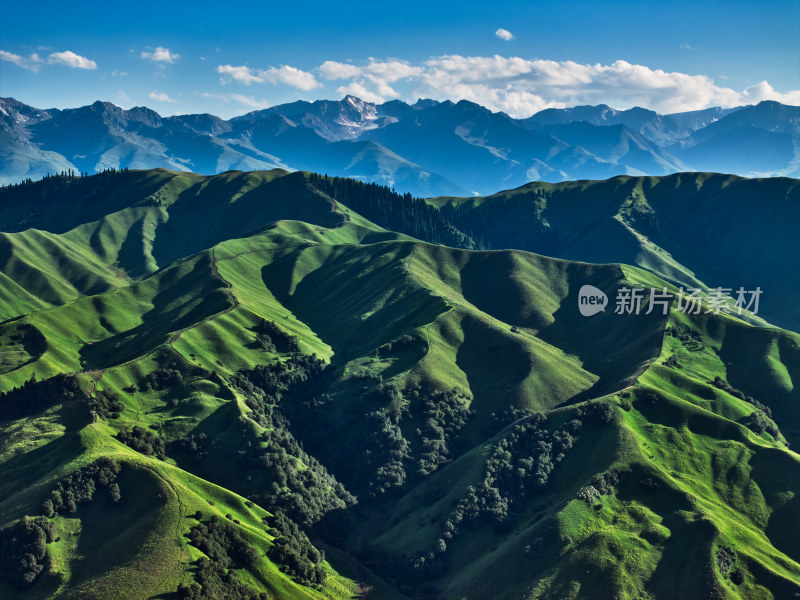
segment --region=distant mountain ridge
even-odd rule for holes
[[[516,119],[465,100],[459,102],[424,100],[409,104],[396,100],[377,105],[348,95],[342,100],[299,101],[259,110],[227,120],[206,113],[163,117],[145,106],[126,110],[105,101],[74,109],[37,109],[10,98],[0,98],[0,183],[6,184],[72,169],[92,173],[108,168],[165,168],[211,175],[229,170],[260,170],[278,168],[315,171],[380,183],[419,196],[487,194],[537,181],[554,182],[582,179],[603,179],[618,175],[662,175],[687,171],[716,171],[749,177],[800,176],[800,108],[767,101],[748,107],[718,108],[665,115],[637,107],[622,111],[603,105],[544,110],[527,119]]]

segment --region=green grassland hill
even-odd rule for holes
[[[796,258],[788,223],[797,208],[792,180],[741,180],[701,174],[527,187],[488,198],[418,200],[375,185],[280,170],[210,176],[158,170],[109,172],[89,177],[60,176],[0,189],[0,274],[0,596],[12,598],[653,598],[788,598],[800,593],[800,504],[799,416],[800,336],[745,314],[683,314],[674,303],[646,314],[578,314],[578,289],[588,282],[613,297],[621,286],[669,288],[693,282],[716,286],[723,277],[756,275],[756,257],[739,250],[732,272],[685,246],[701,230],[723,242],[747,197],[758,195],[761,207],[748,215],[776,228],[761,248],[765,295],[779,265],[785,267],[782,293],[798,288],[788,269]],[[777,302],[772,312],[790,324],[793,313]],[[678,225],[691,208],[697,223]],[[577,234],[569,240],[570,214]]]

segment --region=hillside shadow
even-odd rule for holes
[[[591,283],[605,292],[609,300],[609,307],[604,311],[588,317],[581,315],[578,309],[578,291],[583,283],[572,283],[569,292],[562,300],[558,308],[553,314],[553,322],[538,332],[538,337],[544,341],[579,359],[583,368],[600,377],[594,386],[572,399],[571,403],[607,394],[632,385],[658,355],[662,348],[664,332],[668,318],[658,306],[648,315],[644,307],[639,314],[615,314],[614,303],[621,282],[607,279],[602,282]],[[589,284],[592,276],[585,278]]]
[[[461,291],[465,299],[480,310],[510,325],[538,330],[547,325],[547,315],[542,313],[542,309],[552,292],[546,289],[535,289],[531,282],[526,279],[528,275],[536,276],[556,262],[539,257],[523,256],[519,253],[509,252],[483,252],[470,255],[469,259],[460,272]]]
[[[711,560],[711,546],[718,533],[716,527],[709,521],[696,515],[687,494],[671,487],[653,473],[634,463],[629,472],[623,474],[618,485],[617,496],[620,501],[640,503],[662,518],[661,524],[669,530],[669,536],[664,540],[646,538],[657,546],[662,545],[660,558],[645,587],[657,598],[685,598],[689,600],[706,600],[714,597]],[[642,485],[645,480],[651,482],[649,486]]]
[[[510,335],[500,331],[469,315],[464,315],[461,325],[464,338],[456,353],[456,366],[465,374],[474,398],[471,406],[478,412],[488,414],[495,410],[509,406],[515,406],[525,403],[525,398],[521,390],[522,384],[531,372],[534,363],[520,342]]]
[[[133,467],[131,463],[124,463],[117,478],[122,498],[116,503],[112,503],[105,488],[98,488],[91,502],[80,507],[77,515],[82,523],[75,554],[85,559],[70,562],[71,572],[70,584],[76,588],[82,584],[88,598],[94,593],[99,593],[99,597],[107,597],[111,582],[107,580],[115,576],[115,568],[123,564],[129,569],[137,571],[153,568],[148,553],[161,554],[167,551],[162,538],[156,546],[149,542],[156,534],[166,535],[164,520],[160,513],[167,508],[168,498],[175,494],[157,476],[144,469]],[[136,586],[132,580],[129,585]],[[120,592],[118,583],[115,588]]]
[[[278,301],[316,332],[320,339],[331,346],[336,354],[350,357],[363,355],[380,346],[431,322],[447,309],[446,302],[426,289],[408,283],[405,271],[397,266],[413,252],[413,244],[387,244],[353,247],[332,253],[330,248],[308,247],[265,265],[261,270],[262,280]]]
[[[151,258],[147,253],[145,249],[146,234],[145,230],[146,218],[142,217],[135,222],[128,230],[125,238],[121,244],[118,251],[117,260],[118,265],[122,269],[132,278],[136,278],[147,275],[150,271],[150,264]]]
[[[3,463],[0,467],[0,502],[4,501],[20,490],[25,490],[42,477],[78,457],[84,451],[81,439],[76,433],[91,422],[88,409],[78,401],[71,401],[63,405],[58,411],[59,422],[65,427],[64,433],[59,437],[32,450],[18,454]]]
[[[84,345],[79,352],[86,367],[91,369],[104,368],[122,363],[148,353],[168,340],[169,334],[192,326],[232,306],[230,299],[224,291],[222,282],[213,278],[208,258],[204,257],[195,264],[190,273],[182,277],[173,285],[165,285],[152,299],[153,308],[142,315],[142,323],[135,327],[94,343]]]
[[[752,469],[750,476],[757,484],[768,504],[773,507],[764,532],[773,546],[796,561],[800,561],[800,540],[796,534],[800,529],[800,464],[784,451],[774,449],[761,448],[749,459]]]
[[[238,421],[240,414],[236,402],[231,401],[221,405],[196,425],[184,438],[188,439],[192,436],[198,437],[204,434],[208,442],[205,451],[209,453],[200,461],[194,453],[177,446],[168,447],[168,455],[175,460],[180,468],[197,476],[208,479],[243,495],[253,491],[247,488],[247,481],[242,473],[240,464],[231,465],[230,457],[219,454],[219,449],[226,444],[225,438],[229,436],[230,430]],[[236,436],[240,435],[241,431],[236,430]]]
[[[419,362],[426,356],[428,349],[426,342],[419,337],[415,337],[414,342],[398,351],[394,351],[387,356],[394,359],[387,368],[382,371],[381,375],[386,381],[395,376],[406,372]]]
[[[343,221],[343,216],[333,210],[333,203],[308,189],[303,173],[297,172],[262,181],[259,174],[229,172],[212,177],[179,193],[176,200],[168,207],[169,221],[161,225],[153,242],[152,253],[158,264],[164,265],[211,247],[226,240],[243,237],[254,230],[281,220],[294,220],[324,227],[334,227]]]
[[[9,328],[1,334],[2,344],[5,356],[0,364],[0,374],[9,373],[34,363],[47,351],[47,339],[35,326],[24,323],[18,326],[12,322],[4,326],[0,324],[0,328]],[[28,357],[21,356],[22,362],[6,362],[9,356],[13,356],[12,349],[19,346]]]
[[[703,519],[691,521],[683,513],[673,512],[663,517],[662,525],[670,529],[670,534],[665,543],[657,566],[645,586],[658,598],[679,598],[687,600],[706,600],[716,597],[711,552],[713,541],[718,532],[711,522]]]
[[[40,356],[47,350],[47,339],[34,325],[24,325],[19,328],[24,329],[22,343],[24,351],[32,357],[38,358]]]
[[[751,396],[769,407],[782,433],[793,446],[800,444],[800,381],[800,351],[790,335],[773,329],[765,329],[736,323],[727,325],[724,330],[724,337],[718,355],[726,366],[726,378],[733,387]]]

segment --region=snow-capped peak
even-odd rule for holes
[[[375,104],[361,100],[361,99],[351,95],[347,95],[344,100],[349,105],[358,112],[362,120],[373,120],[377,119],[377,109]]]

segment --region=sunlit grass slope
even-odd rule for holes
[[[800,335],[732,315],[658,310],[637,315],[617,315],[611,306],[590,318],[578,313],[578,289],[589,283],[613,298],[622,285],[674,287],[687,272],[638,261],[647,270],[613,263],[616,247],[595,264],[513,250],[475,251],[430,244],[383,229],[311,187],[302,172],[227,173],[213,177],[154,171],[125,173],[97,194],[81,179],[83,199],[59,222],[44,203],[13,233],[2,234],[0,392],[65,373],[77,376],[81,393],[30,407],[0,407],[0,528],[42,513],[42,503],[57,483],[103,456],[118,461],[121,500],[114,504],[102,493],[73,513],[52,517],[58,540],[48,544],[45,571],[27,591],[0,582],[0,596],[47,598],[166,598],[197,578],[202,552],[187,540],[197,511],[231,525],[259,556],[248,568],[232,569],[240,582],[273,598],[626,598],[789,598],[800,591],[800,504],[798,395]],[[328,549],[325,586],[303,585],[267,554],[277,542],[276,517],[265,502],[275,497],[336,505],[305,528],[314,545]],[[283,390],[268,419],[242,382],[242,372],[313,355],[325,361],[324,389]],[[511,494],[505,521],[464,520],[455,536],[445,536],[455,511],[509,460],[519,460],[497,486]],[[377,494],[363,477],[385,474],[382,454],[395,448],[404,479]],[[119,433],[140,427],[166,444],[163,458],[120,442]],[[449,394],[464,424],[450,433],[440,405],[430,406],[437,394]],[[619,178],[603,184],[652,195],[659,182]],[[295,345],[296,351],[263,343],[265,323]],[[547,197],[552,222],[583,213]],[[633,222],[621,212],[608,231],[626,232]],[[418,468],[431,446],[441,450],[439,463]],[[524,436],[540,436],[521,457],[512,454]],[[537,470],[546,470],[536,486],[512,485]],[[98,399],[114,396],[122,405],[103,414]],[[0,207],[7,223],[25,219],[15,207]],[[608,238],[634,250],[641,238]],[[508,192],[507,203],[538,188]]]
[[[689,287],[764,289],[760,314],[769,321],[796,331],[800,330],[800,310],[796,301],[797,280],[789,274],[800,271],[795,227],[800,217],[800,187],[796,179],[782,178],[750,179],[715,173],[680,173],[662,177],[640,177],[620,176],[602,181],[579,181],[554,184],[536,182],[486,197],[468,198],[436,198],[428,201],[442,208],[456,226],[468,233],[474,230],[492,248],[517,248],[566,259],[596,262],[617,262],[640,266],[669,281]]]

